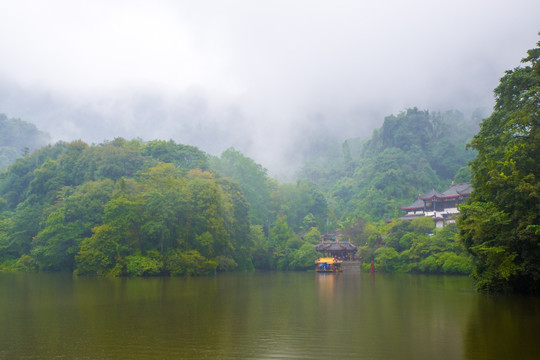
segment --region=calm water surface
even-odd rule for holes
[[[165,278],[129,279],[78,278],[64,274],[0,273],[0,359],[440,359],[540,359],[540,298],[492,297],[475,294],[470,278],[441,276],[346,274],[283,273],[227,274],[209,278]]]

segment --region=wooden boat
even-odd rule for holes
[[[343,261],[332,258],[320,258],[314,262],[317,264],[316,268],[316,272],[332,273],[337,272],[342,272],[342,262]]]

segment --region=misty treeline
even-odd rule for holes
[[[433,113],[412,108],[395,115],[386,117],[381,128],[375,130],[369,139],[352,138],[340,144],[327,144],[327,155],[323,155],[308,162],[300,171],[300,178],[309,179],[318,184],[335,206],[335,212],[340,217],[355,217],[368,221],[397,218],[400,214],[400,206],[404,206],[416,199],[418,195],[432,189],[445,189],[453,182],[465,182],[470,180],[470,171],[467,166],[467,162],[475,158],[476,152],[467,148],[467,144],[477,132],[483,113],[479,109],[467,117],[459,111],[449,111],[441,113]]]
[[[312,244],[320,239],[318,231],[312,229],[323,225],[328,211],[326,199],[313,183],[302,182],[292,185],[279,185],[267,176],[265,169],[233,149],[226,150],[220,158],[214,158],[194,147],[177,144],[172,141],[157,141],[125,140],[119,138],[99,145],[89,145],[81,141],[63,142],[41,148],[15,162],[0,177],[0,256],[3,268],[74,271],[78,274],[131,275],[189,274],[193,275],[235,270],[251,270],[255,267],[273,269],[294,269],[311,267],[315,252],[312,246],[303,246],[305,241],[295,234],[311,229]]]
[[[383,126],[366,141],[348,140],[337,155],[328,150],[326,173],[308,163],[301,172],[312,174],[310,180],[302,176],[295,184],[281,184],[267,175],[264,168],[235,149],[228,149],[218,157],[211,156],[194,147],[169,141],[149,141],[117,139],[97,145],[89,145],[80,141],[44,147],[16,161],[0,178],[0,256],[5,268],[74,271],[78,274],[136,275],[187,274],[193,275],[224,271],[261,269],[300,270],[312,268],[318,255],[312,246],[320,241],[322,233],[339,230],[348,239],[360,246],[360,255],[366,260],[375,259],[379,270],[451,273],[470,273],[470,261],[456,239],[457,229],[450,228],[438,234],[432,223],[421,225],[396,220],[388,225],[383,219],[398,215],[398,206],[407,204],[421,192],[446,186],[453,180],[467,180],[468,174],[462,169],[471,153],[465,152],[465,144],[472,135],[475,124],[456,111],[441,114],[411,109],[398,115],[386,118]],[[446,157],[437,160],[443,151]],[[433,240],[427,235],[435,233]]]
[[[373,260],[378,271],[386,271],[473,274],[481,291],[539,293],[540,287],[540,136],[540,47],[529,51],[523,66],[507,72],[495,90],[496,103],[492,114],[486,119],[480,111],[467,116],[458,111],[434,113],[413,108],[385,118],[382,126],[367,139],[353,138],[340,144],[324,138],[305,140],[317,144],[316,155],[301,168],[296,184],[281,184],[270,177],[262,166],[232,148],[215,157],[191,146],[168,141],[114,140],[93,146],[79,141],[40,148],[15,161],[0,177],[0,267],[4,269],[69,270],[81,274],[131,275],[193,275],[236,270],[269,269],[293,270],[310,269],[318,256],[313,247],[323,233],[339,231],[343,237],[357,244],[365,267]],[[431,189],[444,190],[452,182],[472,181],[473,189],[470,200],[460,207],[462,216],[457,224],[436,230],[432,219],[427,217],[411,221],[399,220],[400,208]]]
[[[299,176],[314,182],[326,193],[329,204],[329,221],[331,228],[340,230],[344,236],[359,246],[358,256],[364,260],[363,266],[366,271],[373,260],[377,271],[458,274],[470,274],[472,270],[472,259],[459,239],[457,226],[451,225],[443,229],[435,229],[433,218],[427,217],[411,221],[398,219],[402,214],[400,207],[411,203],[421,194],[433,189],[443,190],[453,182],[470,182],[470,171],[466,163],[476,157],[476,151],[467,148],[467,144],[479,128],[482,112],[478,110],[468,116],[456,110],[439,113],[433,113],[412,108],[398,114],[386,117],[381,128],[375,130],[370,138],[362,140],[358,138],[346,140],[339,146],[330,143],[326,145],[326,154],[319,149],[317,158],[307,163],[301,170]]]
[[[36,125],[17,119],[9,118],[4,114],[0,114],[0,171],[5,169],[17,159],[49,143],[50,139],[49,135],[37,129]]]
[[[528,51],[522,66],[506,72],[495,91],[495,104],[492,114],[481,122],[479,130],[468,144],[474,155],[470,160],[468,168],[459,168],[453,177],[456,182],[470,179],[473,186],[472,194],[466,204],[460,206],[461,215],[456,226],[451,225],[427,235],[433,225],[427,217],[409,221],[394,221],[380,229],[374,227],[366,245],[358,251],[367,259],[373,259],[377,267],[384,271],[416,271],[465,273],[471,270],[479,292],[540,294],[540,41],[538,47]],[[375,132],[373,137],[360,147],[360,161],[356,161],[350,183],[357,188],[350,200],[359,194],[356,208],[360,217],[368,218],[378,214],[389,215],[388,205],[416,183],[408,175],[415,162],[409,157],[410,151],[421,153],[422,142],[431,142],[418,164],[425,163],[417,168],[418,181],[437,186],[437,178],[442,181],[457,168],[451,162],[453,153],[462,158],[459,149],[444,145],[442,149],[458,150],[429,157],[439,151],[440,141],[433,142],[425,137],[432,128],[407,126],[411,131],[405,138],[400,135],[408,132],[384,132],[387,122],[394,129],[400,125],[395,116],[386,119],[382,129]],[[369,196],[369,191],[376,194],[372,204],[387,204],[366,214],[362,201]],[[466,125],[458,121],[455,126],[449,124],[455,140],[459,141],[461,126],[467,132]],[[386,169],[386,152],[393,153],[399,160]],[[357,185],[362,179],[366,185],[372,181],[370,189]],[[401,115],[405,117],[419,113],[413,109]],[[414,132],[423,136],[415,144]],[[363,179],[363,172],[373,175],[370,179]],[[398,145],[398,149],[389,150],[388,144]],[[406,181],[393,181],[397,175]],[[344,148],[345,160],[350,149]],[[386,186],[376,187],[380,182],[386,182]],[[427,172],[418,171],[424,165]],[[363,228],[370,229],[369,222]],[[432,131],[431,140],[436,138]]]

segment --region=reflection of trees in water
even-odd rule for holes
[[[472,307],[464,337],[464,358],[469,359],[537,359],[540,352],[540,345],[538,331],[538,326],[540,322],[540,299],[511,296],[492,297],[488,296],[479,296],[476,305]]]

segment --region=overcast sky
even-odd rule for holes
[[[289,161],[293,164],[292,149],[312,137],[330,136],[340,139],[369,136],[373,129],[380,126],[385,116],[414,106],[435,111],[457,108],[467,112],[477,107],[492,107],[493,91],[504,71],[515,67],[540,38],[540,0],[488,1],[424,1],[420,0],[398,1],[241,0],[151,1],[0,0],[0,113],[34,123],[57,140],[82,139],[90,143],[117,137],[151,139],[157,138],[195,145],[216,155],[232,145],[275,173]]]

